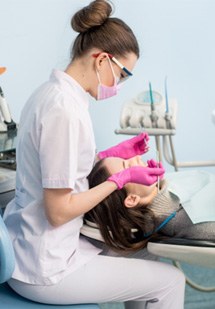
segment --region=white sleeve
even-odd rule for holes
[[[44,188],[69,188],[73,189],[76,178],[78,157],[78,150],[79,126],[79,120],[74,111],[65,110],[64,107],[57,104],[51,110],[47,116],[43,119],[41,128],[39,152],[41,167],[42,183]]]

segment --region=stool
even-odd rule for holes
[[[6,282],[6,281],[10,279],[14,269],[15,261],[14,252],[9,234],[8,235],[7,229],[0,214],[0,308],[3,309],[61,309],[65,307],[69,309],[99,309],[99,306],[96,304],[86,304],[64,305],[65,306],[59,305],[50,305],[38,303],[34,302],[22,297],[12,290]]]

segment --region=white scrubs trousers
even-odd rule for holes
[[[125,309],[184,309],[184,301],[185,278],[182,272],[170,264],[154,261],[145,260],[137,258],[129,258],[98,255],[81,268],[64,278],[58,283],[54,285],[42,286],[28,284],[12,279],[9,282],[10,286],[19,294],[34,301],[49,304],[61,304],[94,303],[119,302],[125,302]]]

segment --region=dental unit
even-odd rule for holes
[[[162,161],[162,153],[167,162],[174,167],[175,171],[182,167],[192,167],[215,166],[215,160],[183,162],[177,162],[173,141],[173,137],[176,133],[176,121],[178,109],[177,99],[171,98],[168,97],[167,80],[166,76],[164,84],[164,97],[160,92],[153,90],[151,82],[149,84],[149,89],[142,92],[135,97],[125,102],[122,107],[120,118],[120,128],[115,130],[115,134],[136,135],[145,130],[150,136],[154,136],[157,150],[159,151],[159,161]],[[215,119],[214,112],[211,119]],[[161,137],[162,139],[162,147],[161,144]]]

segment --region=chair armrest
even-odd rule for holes
[[[163,244],[174,245],[192,246],[199,247],[210,247],[215,248],[215,240],[205,240],[189,239],[183,238],[165,237],[161,237],[163,238],[151,239],[150,242]]]
[[[194,240],[177,238],[164,238],[162,239],[154,239],[149,241],[147,245],[147,250],[151,253],[158,256],[170,259],[175,261],[184,262],[190,264],[194,264],[199,266],[215,268],[215,241]]]

